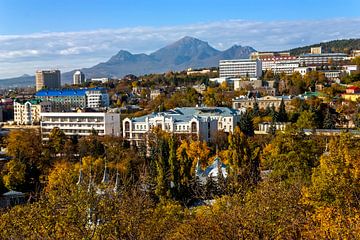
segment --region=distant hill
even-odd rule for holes
[[[351,50],[356,49],[360,49],[360,39],[346,39],[342,40],[335,40],[307,46],[295,48],[290,50],[290,54],[293,55],[298,55],[306,53],[310,53],[311,47],[316,47],[320,46],[323,48],[323,52],[338,52],[349,53]]]
[[[178,71],[190,68],[200,68],[217,66],[220,59],[248,58],[251,53],[255,51],[252,47],[235,45],[232,47],[224,51],[220,51],[210,46],[208,43],[192,37],[185,37],[150,54],[133,54],[124,50],[119,51],[116,55],[112,56],[107,62],[101,63],[89,68],[80,69],[85,73],[87,78],[98,77],[121,77],[128,74],[141,75],[151,73],[163,73],[171,70]],[[73,71],[63,74],[63,82],[70,82],[72,77]]]
[[[35,86],[35,76],[26,75],[26,74],[19,77],[10,78],[4,79],[0,79],[0,88],[9,88],[22,87]]]

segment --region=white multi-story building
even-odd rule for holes
[[[41,113],[41,132],[43,140],[47,140],[49,134],[54,127],[58,127],[60,129],[68,136],[74,135],[81,136],[87,136],[91,134],[94,130],[100,135],[106,135],[121,136],[120,119],[120,114],[115,113],[93,112],[53,112],[49,113]]]
[[[98,87],[96,88],[69,89],[58,90],[44,89],[37,92],[35,96],[45,101],[48,101],[52,103],[52,110],[61,112],[62,111],[70,111],[71,109],[82,108],[103,108],[109,106],[109,96],[106,89]]]
[[[299,56],[299,61],[301,65],[310,66],[314,66],[327,65],[336,64],[347,59],[347,54],[343,53],[322,53],[318,54],[303,54]]]
[[[92,108],[106,107],[109,106],[109,96],[107,92],[103,89],[93,88],[94,89],[89,89],[86,91],[87,101],[87,107]]]
[[[85,75],[82,71],[78,70],[74,72],[73,77],[73,84],[76,85],[81,84],[85,82]]]
[[[262,65],[261,61],[257,59],[253,60],[249,59],[239,59],[235,60],[220,60],[219,65],[219,77],[222,78],[228,78],[228,77],[232,78],[241,77],[258,78],[262,76]]]
[[[146,135],[152,128],[157,127],[165,131],[176,134],[195,135],[199,140],[210,141],[214,138],[218,130],[222,130],[225,132],[232,132],[240,118],[240,112],[226,107],[185,107],[183,108],[177,108],[164,112],[150,114],[142,117],[134,118],[127,118],[123,120],[123,137],[134,145],[138,145],[139,142],[145,140]]]
[[[22,101],[14,100],[14,123],[19,124],[31,125],[40,123],[41,116],[39,115],[42,113],[51,111],[51,103],[49,102],[43,102],[42,100],[38,99],[32,99],[34,100]]]
[[[271,70],[274,73],[281,73],[283,72],[287,74],[292,74],[295,68],[299,67],[299,60],[295,57],[290,56],[286,57],[279,57],[265,58],[261,60],[262,64],[262,69],[263,71],[267,70]]]

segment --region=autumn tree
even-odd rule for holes
[[[299,117],[297,120],[296,124],[297,128],[301,130],[306,129],[315,129],[316,126],[314,113],[312,111],[306,110],[302,112],[301,112]]]
[[[358,154],[359,144],[358,139],[353,139],[350,134],[342,134],[340,138],[334,139],[330,142],[328,150],[321,156],[319,166],[313,172],[311,180],[311,186],[305,190],[304,200],[314,207],[313,217],[309,222],[308,228],[310,229],[309,235],[315,235],[321,238],[333,239],[340,238],[357,239],[360,235],[359,227],[360,211],[360,175],[359,152]]]
[[[236,127],[233,133],[230,133],[228,140],[229,142],[228,157],[230,177],[234,182],[234,190],[236,190],[243,185],[242,187],[245,187],[253,185],[257,183],[259,179],[260,174],[259,165],[260,161],[259,156],[260,148],[257,147],[252,149],[245,134],[241,131],[239,127]],[[238,190],[243,190],[242,188]]]
[[[66,138],[65,134],[60,128],[56,127],[54,127],[50,132],[49,136],[48,145],[53,155],[55,156],[58,154],[63,154],[64,148],[66,142]]]

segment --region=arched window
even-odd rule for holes
[[[125,131],[130,131],[130,124],[127,120],[125,123]]]
[[[192,122],[191,125],[191,132],[197,132],[197,126],[196,122]]]

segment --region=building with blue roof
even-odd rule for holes
[[[232,132],[237,124],[240,120],[240,112],[236,110],[225,107],[184,107],[182,108],[176,108],[171,110],[149,114],[144,116],[131,119],[127,118],[123,120],[123,137],[133,144],[137,145],[146,138],[146,135],[152,128],[157,127],[165,131],[176,134],[191,135],[195,137],[197,140],[210,141],[215,138],[218,131],[221,130],[225,132]]]
[[[109,107],[109,96],[105,88],[84,88],[82,89],[64,89],[60,90],[46,89],[41,90],[36,93],[35,96],[40,99],[51,102],[53,111],[59,111],[57,112],[67,111],[78,108],[94,108]]]

